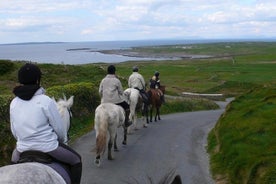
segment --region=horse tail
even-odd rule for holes
[[[99,155],[104,153],[105,151],[107,140],[108,122],[107,116],[104,113],[104,109],[101,109],[97,108],[95,114],[95,121],[96,139],[96,154]]]
[[[105,151],[107,139],[106,133],[104,131],[100,131],[96,139],[96,154],[99,155],[104,153]]]

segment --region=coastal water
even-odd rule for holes
[[[29,61],[41,63],[68,64],[76,64],[97,63],[101,62],[108,63],[112,63],[128,61],[139,60],[159,60],[163,58],[140,58],[123,56],[119,55],[103,54],[97,51],[103,50],[120,49],[125,49],[133,47],[146,46],[169,45],[184,44],[203,43],[222,42],[222,40],[144,40],[142,41],[114,41],[92,42],[79,42],[43,43],[32,43],[10,44],[0,44],[0,59],[5,59],[22,61]]]

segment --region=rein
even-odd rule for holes
[[[71,128],[71,124],[72,116],[73,116],[71,108],[66,107],[68,108],[67,109],[69,113],[69,128],[67,132],[67,135],[68,139],[66,143],[70,140],[69,131]]]

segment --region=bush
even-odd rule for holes
[[[8,60],[0,60],[0,75],[4,75],[4,74],[9,72],[13,70],[14,68],[14,63],[12,61]]]
[[[96,107],[99,105],[100,101],[100,97],[97,88],[95,88],[93,83],[77,83],[75,84],[70,84],[62,86],[55,86],[48,89],[47,90],[47,95],[56,99],[63,98],[64,94],[68,99],[70,96],[74,96],[74,103],[72,107],[73,116],[76,117],[86,116],[92,113],[94,113]]]
[[[0,165],[2,165],[7,164],[10,159],[10,156],[15,144],[15,141],[12,135],[10,130],[9,115],[9,106],[11,101],[13,97],[12,95],[0,95],[0,138],[1,136],[0,143],[0,156],[1,160],[0,161]]]

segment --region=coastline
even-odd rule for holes
[[[91,51],[92,52],[98,52],[103,54],[114,55],[119,55],[128,57],[143,58],[151,58],[159,60],[164,60],[168,59],[172,60],[185,59],[203,59],[212,57],[214,56],[207,55],[203,55],[197,54],[199,55],[193,54],[188,54],[183,52],[165,53],[154,53],[139,51],[134,51],[131,49],[119,49],[117,50],[109,50]]]

